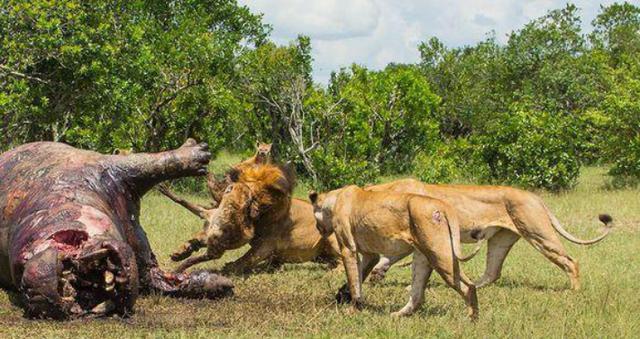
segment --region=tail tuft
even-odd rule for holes
[[[599,215],[599,219],[603,224],[604,222],[605,226],[609,226],[610,223],[612,223],[613,219],[609,214],[601,214]]]

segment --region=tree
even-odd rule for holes
[[[132,146],[138,149],[153,150],[177,146],[186,135],[203,136],[206,130],[221,130],[215,126],[203,126],[210,116],[225,113],[216,101],[212,101],[211,92],[218,99],[231,98],[225,89],[233,72],[236,58],[252,44],[261,45],[268,34],[268,28],[245,7],[238,6],[234,0],[175,1],[169,2],[119,1],[88,2],[71,0],[63,2],[10,0],[2,8],[0,52],[0,110],[4,112],[2,133],[8,142],[15,144],[32,140],[47,140],[64,141],[81,146],[106,151],[116,144],[121,147]],[[225,117],[217,117],[216,123],[223,121]],[[233,105],[228,99],[223,105]]]
[[[508,104],[504,102],[504,92],[503,85],[498,78],[501,72],[503,49],[497,45],[494,37],[490,37],[474,46],[469,46],[461,48],[448,49],[436,38],[432,38],[426,42],[420,44],[419,49],[421,55],[420,68],[435,93],[442,98],[438,111],[441,132],[444,136],[457,137],[467,136],[473,132],[481,132],[485,123],[489,120],[495,112],[503,111]]]
[[[640,7],[624,2],[623,4],[615,3],[609,6],[601,6],[601,12],[592,22],[594,29],[590,37],[590,39],[595,48],[604,51],[609,56],[612,68],[617,68],[626,65],[631,65],[640,63]]]
[[[619,82],[607,97],[603,105],[605,111],[611,118],[609,134],[607,134],[608,158],[614,162],[609,174],[614,175],[614,184],[619,187],[628,184],[637,184],[640,180],[640,104],[638,100],[640,94],[640,64],[630,71],[618,71]]]

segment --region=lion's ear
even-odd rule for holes
[[[317,199],[318,197],[318,193],[314,191],[313,191],[311,192],[310,192],[308,197],[312,204],[316,204]]]

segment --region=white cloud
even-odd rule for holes
[[[535,18],[545,14],[549,10],[563,7],[567,2],[560,0],[459,0],[446,2],[430,0],[240,0],[240,4],[246,5],[254,11],[264,13],[264,20],[274,27],[272,38],[279,43],[287,43],[300,34],[309,35],[312,40],[314,63],[314,79],[326,85],[330,72],[355,62],[375,69],[383,68],[389,62],[417,62],[419,57],[417,45],[432,36],[436,36],[449,46],[458,46],[475,43],[485,38],[490,31],[495,31],[498,41],[505,42],[509,33]],[[574,2],[582,11],[583,28],[587,29],[599,10],[600,3],[609,4],[611,0],[597,1],[579,0]]]
[[[295,37],[299,34],[309,35],[315,39],[328,40],[335,40],[365,36],[369,34],[377,27],[380,14],[378,6],[373,0],[351,0],[347,1],[333,0],[312,1],[296,0],[280,0],[276,1],[262,0],[247,1],[241,0],[241,4],[249,6],[253,10],[264,13],[266,22],[273,24],[275,36]]]

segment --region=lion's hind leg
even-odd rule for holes
[[[562,244],[554,233],[553,236],[545,237],[526,238],[532,245],[548,259],[562,269],[568,276],[573,290],[580,290],[579,271],[579,266],[577,261],[568,255]]]

